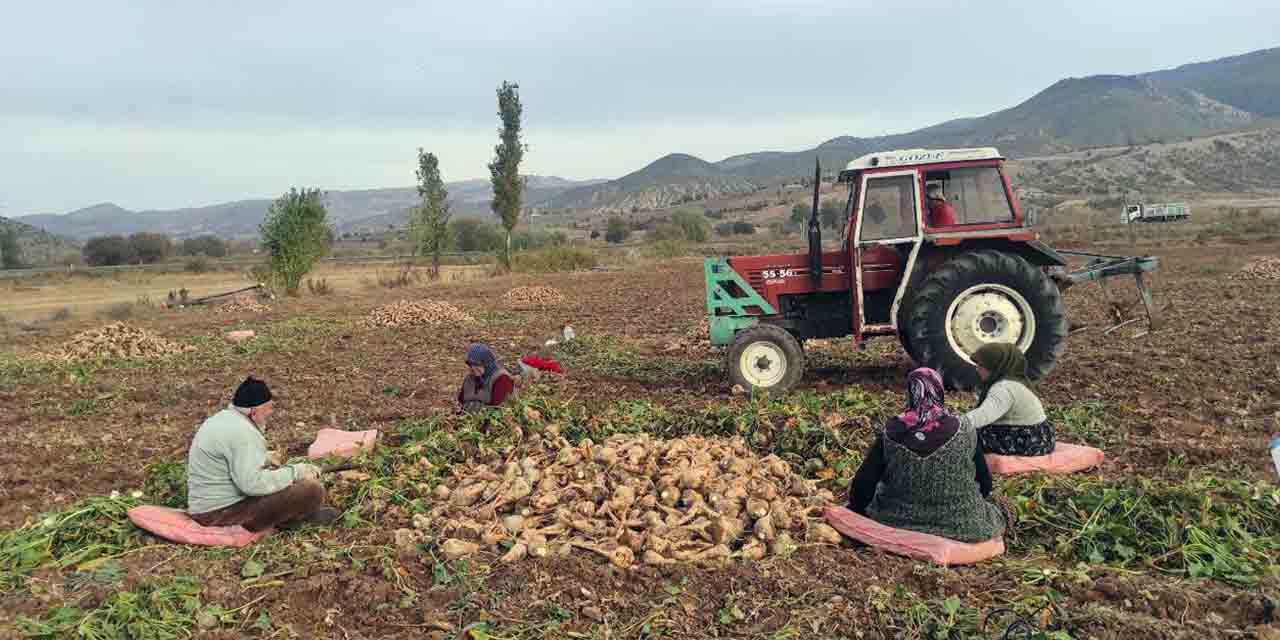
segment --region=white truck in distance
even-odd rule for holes
[[[1190,214],[1189,209],[1185,203],[1177,203],[1146,205],[1142,203],[1125,205],[1123,210],[1121,222],[1125,224],[1136,222],[1171,222],[1189,219]]]

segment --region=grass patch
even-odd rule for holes
[[[193,578],[180,577],[167,581],[142,584],[130,591],[119,591],[111,594],[98,606],[87,611],[73,606],[59,606],[37,620],[19,615],[15,625],[26,637],[51,640],[60,638],[75,637],[91,640],[125,638],[164,640],[188,637],[196,623],[196,616],[200,609],[200,586]]]
[[[570,369],[587,370],[609,377],[653,384],[672,383],[694,383],[723,377],[720,363],[710,360],[694,360],[665,356],[651,356],[640,354],[632,347],[622,344],[618,339],[608,336],[590,336],[576,339],[556,346],[556,358]]]
[[[1058,437],[1069,442],[1102,448],[1118,443],[1121,439],[1117,425],[1119,421],[1116,417],[1109,414],[1105,403],[1094,401],[1086,401],[1063,406],[1054,406],[1046,408],[1046,413],[1053,426]]]
[[[512,327],[521,326],[526,323],[526,319],[522,314],[505,310],[499,310],[488,309],[471,314],[476,320],[484,324],[495,327]]]
[[[1014,501],[1020,515],[1018,547],[1042,547],[1065,561],[1154,569],[1162,573],[1192,578],[1206,578],[1244,586],[1256,585],[1264,576],[1276,573],[1275,558],[1280,549],[1280,488],[1256,486],[1244,481],[1202,477],[1174,485],[1135,477],[1111,482],[1065,478],[1038,477],[1002,483],[1002,490]]]
[[[113,397],[113,394],[106,394],[93,398],[86,398],[75,401],[65,412],[65,415],[69,417],[77,417],[92,413],[105,404]]]
[[[64,510],[44,515],[33,523],[0,536],[0,591],[8,591],[20,586],[24,577],[39,568],[50,566],[60,569],[115,555],[140,544],[141,533],[127,517],[127,510],[138,504],[137,498],[127,497],[93,497],[82,501]]]

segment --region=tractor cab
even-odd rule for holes
[[[957,238],[973,238],[975,233],[1007,238],[1010,231],[1021,232],[1022,217],[1011,188],[1001,169],[1004,160],[996,148],[970,149],[932,150],[918,149],[868,154],[851,161],[839,176],[839,181],[850,186],[846,210],[848,222],[842,250],[849,252],[853,270],[862,276],[854,280],[851,303],[857,308],[859,333],[866,335],[891,334],[898,330],[897,314],[911,280],[904,275],[914,272],[916,262],[930,258],[921,252],[926,244],[955,245]],[[1032,238],[1024,233],[1016,233],[1021,241]]]
[[[845,233],[839,250],[824,250],[817,215],[821,168],[816,166],[807,253],[707,258],[704,265],[711,344],[728,346],[727,363],[732,381],[745,388],[786,389],[798,382],[804,367],[803,344],[805,340],[852,336],[857,343],[872,336],[896,336],[917,365],[938,369],[952,388],[971,388],[979,381],[970,355],[987,343],[1014,343],[1026,354],[1029,378],[1038,379],[1051,372],[1066,337],[1066,322],[1059,292],[1068,285],[1127,273],[1135,275],[1150,322],[1150,298],[1141,275],[1156,268],[1156,259],[1090,255],[1089,268],[1064,275],[1067,252],[1057,252],[1038,241],[1036,232],[1027,227],[996,148],[916,149],[871,153],[853,160],[839,174],[839,182],[849,186]]]

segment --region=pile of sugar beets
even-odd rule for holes
[[[414,528],[396,531],[397,544],[415,544],[432,531],[450,560],[483,552],[501,554],[502,562],[567,554],[578,548],[600,554],[618,567],[713,562],[733,558],[758,560],[770,555],[789,555],[800,543],[839,544],[842,536],[820,519],[824,507],[833,504],[833,494],[796,474],[786,462],[774,455],[759,458],[741,438],[719,439],[691,436],[667,441],[644,435],[615,435],[598,445],[587,438],[574,447],[551,426],[517,457],[457,467],[434,491],[435,508],[414,518]]]

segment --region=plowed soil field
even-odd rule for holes
[[[702,265],[691,258],[601,272],[499,278],[385,290],[373,287],[281,300],[252,318],[195,308],[137,313],[128,323],[196,349],[159,360],[60,363],[37,359],[96,321],[0,325],[0,588],[0,637],[78,637],[62,620],[172,619],[177,635],[142,636],[139,630],[100,637],[468,638],[1280,638],[1280,492],[1267,448],[1280,414],[1280,281],[1229,278],[1253,258],[1280,255],[1280,245],[1152,247],[1163,263],[1151,280],[1160,322],[1157,331],[1136,338],[1137,325],[1103,336],[1110,319],[1106,293],[1095,283],[1065,292],[1069,317],[1086,327],[1072,334],[1056,369],[1038,388],[1064,440],[1101,447],[1108,456],[1102,468],[1072,476],[1001,478],[996,489],[1014,500],[1021,519],[1006,556],[971,567],[942,568],[852,545],[808,544],[764,560],[619,568],[598,554],[577,550],[503,564],[488,550],[451,561],[435,535],[442,525],[413,518],[431,511],[434,486],[469,461],[519,458],[522,442],[553,429],[574,443],[622,432],[745,438],[761,453],[776,453],[840,500],[874,430],[899,407],[901,381],[913,364],[894,341],[876,340],[861,349],[844,339],[810,346],[803,385],[785,398],[755,398],[731,390],[718,351],[690,341],[704,315]],[[360,474],[325,478],[332,503],[345,513],[334,527],[278,532],[241,550],[182,547],[140,534],[101,504],[181,503],[187,446],[201,421],[226,405],[236,385],[249,373],[270,382],[278,403],[265,437],[287,458],[300,459],[319,428],[379,429],[380,448],[358,459]],[[454,413],[466,346],[484,340],[512,369],[520,355],[553,356],[566,375],[524,383],[518,404],[482,417]],[[474,321],[396,328],[365,324],[372,309],[400,300],[449,302]],[[519,286],[554,287],[565,299],[544,309],[511,309],[502,295]],[[163,596],[125,606],[119,593],[150,593],[188,577],[196,586],[161,616]],[[98,504],[88,523],[73,529],[43,518]],[[1114,300],[1134,296],[1131,280],[1108,285]],[[234,344],[223,333],[252,328],[258,337]],[[548,346],[569,323],[578,339]],[[948,399],[967,408],[973,395],[957,392]],[[396,530],[419,532],[405,545]],[[51,537],[34,535],[44,521]]]

